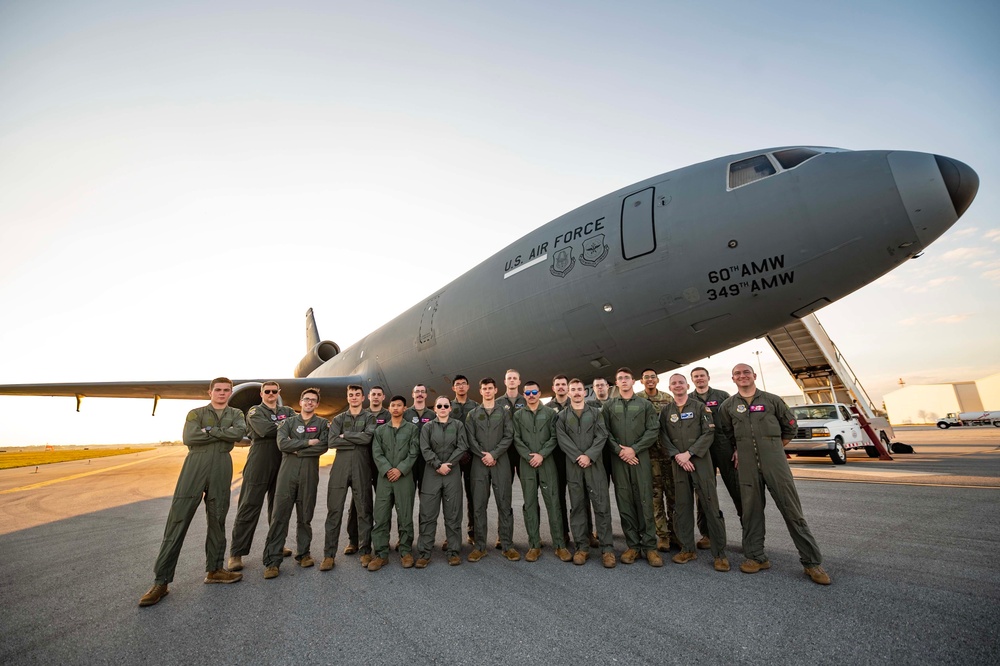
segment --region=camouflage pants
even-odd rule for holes
[[[658,539],[669,539],[675,543],[680,543],[675,524],[675,497],[674,480],[668,456],[650,451],[650,459],[652,474],[653,502],[654,523]]]

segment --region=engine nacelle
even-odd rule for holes
[[[327,361],[339,354],[341,350],[337,344],[331,341],[321,341],[314,346],[302,359],[295,368],[293,376],[297,378],[302,378],[307,376]]]

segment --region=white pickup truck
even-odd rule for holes
[[[946,429],[950,427],[984,425],[992,425],[1000,428],[1000,411],[980,411],[976,412],[948,413],[946,417],[937,421],[937,428]]]
[[[795,436],[784,448],[787,453],[803,456],[822,456],[829,455],[834,464],[845,464],[847,460],[846,451],[856,449],[864,449],[870,457],[878,457],[878,451],[865,432],[858,419],[845,404],[837,403],[823,403],[791,407],[790,409],[796,420],[797,432]],[[871,426],[887,448],[894,433],[886,418],[871,418]]]

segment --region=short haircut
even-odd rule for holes
[[[383,392],[383,395],[385,392],[382,386],[377,385],[373,385],[375,386],[372,386],[369,392],[377,390]]]
[[[355,384],[349,384],[347,387],[347,391],[348,393],[352,391],[358,391],[363,393],[363,388],[361,385]]]
[[[540,385],[536,382],[532,380],[528,380],[530,381],[526,381],[523,385],[524,389],[526,389],[530,386],[534,386],[535,387],[540,388]]]
[[[602,377],[596,377],[598,378],[594,378],[593,382],[595,383],[598,381],[602,381],[606,383],[606,384],[610,384],[610,383],[606,378]]]
[[[468,379],[465,375],[459,374],[455,376],[453,380],[453,384],[461,380],[465,380],[468,384]]]
[[[405,397],[400,395],[393,395],[389,402],[390,406],[394,402],[402,402],[404,408],[407,404],[407,401]]]
[[[320,398],[320,390],[317,388],[305,388],[300,395],[300,401],[306,394],[314,394],[318,402]]]
[[[563,379],[561,380],[568,380],[567,376],[563,374],[558,374],[552,378],[553,385],[557,380]]]
[[[642,370],[640,374],[643,375],[647,372],[647,371],[652,372],[655,374],[659,374],[657,373],[656,373],[655,369],[651,368],[646,368]]]
[[[578,384],[584,385],[584,383],[581,379],[577,378],[571,378],[568,383],[569,385]]]
[[[624,366],[619,368],[616,372],[616,377],[618,373],[619,374],[623,373],[627,374],[631,377],[634,378],[634,374],[630,368]]]
[[[277,381],[269,380],[262,383],[261,387],[262,389],[268,386],[272,385],[279,388],[280,390],[280,386]]]
[[[415,385],[414,385],[413,389],[420,388],[425,388],[426,390],[426,386],[424,384],[420,383],[419,383]]]
[[[520,373],[518,370],[511,368],[506,371],[505,375],[508,374],[513,373],[517,374],[520,379]]]
[[[692,369],[690,374],[693,376],[694,372],[701,371],[705,372],[705,374],[710,376],[710,374],[706,368],[699,366]]]
[[[496,381],[491,377],[485,377],[487,378],[483,378],[480,382],[480,386],[489,385],[496,387]]]
[[[226,377],[217,377],[210,381],[209,390],[212,391],[216,384],[229,384],[232,389],[233,385],[233,381]]]

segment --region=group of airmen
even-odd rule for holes
[[[150,590],[140,599],[139,606],[155,605],[168,593],[186,531],[200,503],[204,500],[208,525],[205,584],[239,582],[265,500],[269,527],[264,546],[264,579],[277,578],[284,558],[292,555],[300,567],[312,567],[312,523],[319,485],[319,457],[331,449],[337,452],[329,474],[322,571],[334,569],[349,487],[351,494],[345,554],[356,554],[367,571],[378,571],[389,562],[392,513],[395,509],[401,567],[425,569],[432,560],[439,514],[444,512],[446,557],[449,565],[461,565],[463,493],[467,507],[468,562],[477,562],[487,555],[487,508],[492,493],[497,512],[497,548],[508,561],[523,558],[513,542],[512,483],[516,474],[523,492],[523,521],[528,537],[525,561],[536,562],[542,553],[539,494],[545,504],[554,556],[582,566],[599,547],[604,568],[643,559],[653,567],[664,566],[661,554],[679,546],[671,561],[681,565],[697,559],[697,549],[711,550],[714,570],[727,573],[726,527],[716,490],[716,474],[721,477],[742,524],[743,573],[753,574],[771,566],[764,549],[765,486],[784,519],[807,576],[817,584],[830,585],[818,547],[805,520],[783,446],[795,435],[796,423],[783,399],[756,388],[756,374],[748,364],[733,367],[734,396],[709,385],[709,372],[700,366],[692,371],[693,392],[683,374],[670,375],[667,392],[659,391],[656,371],[647,368],[640,375],[640,391],[629,367],[617,370],[614,389],[602,378],[594,379],[590,399],[583,381],[558,374],[552,381],[553,398],[543,405],[538,382],[521,382],[518,370],[506,371],[503,394],[492,377],[479,381],[480,403],[469,398],[469,379],[459,374],[453,380],[454,399],[439,395],[429,407],[425,385],[414,386],[411,405],[401,394],[386,398],[382,387],[371,387],[366,408],[363,386],[347,386],[348,408],[329,421],[316,413],[321,391],[311,387],[300,393],[300,413],[280,404],[280,386],[271,380],[261,386],[261,402],[244,414],[228,404],[234,384],[223,376],[209,383],[210,403],[188,413],[182,438],[189,450],[177,482]],[[247,435],[252,441],[244,470],[228,563],[224,564],[232,466],[230,450]],[[612,482],[627,549],[618,558],[614,552],[609,488]],[[293,507],[296,512],[296,549],[285,548]],[[413,513],[416,495],[420,497],[415,557]]]

